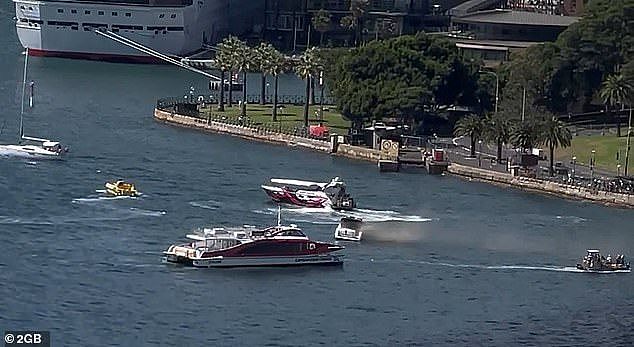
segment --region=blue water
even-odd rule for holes
[[[151,118],[156,97],[181,94],[192,85],[204,87],[207,81],[168,66],[143,66],[32,58],[29,74],[36,82],[36,107],[26,117],[26,133],[62,140],[72,148],[66,161],[53,162],[0,158],[0,329],[50,329],[54,346],[130,346],[153,345],[193,346],[404,345],[631,345],[634,340],[634,274],[588,275],[571,269],[588,247],[634,256],[634,212],[533,194],[449,177],[429,176],[418,171],[381,175],[374,165],[293,148],[249,142],[236,138],[202,133],[159,124]],[[372,222],[363,242],[347,245],[344,267],[263,269],[191,269],[160,263],[161,252],[193,229],[202,225],[275,224],[275,208],[258,186],[272,176],[323,180],[335,176],[344,177],[362,209],[359,215]],[[11,22],[11,4],[3,4],[0,11],[0,64],[1,143],[14,142],[17,135],[22,56]],[[312,238],[331,241],[337,215],[284,209],[283,220],[299,224]],[[103,182],[121,177],[134,181],[145,196],[138,199],[101,199]]]

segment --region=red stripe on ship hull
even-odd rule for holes
[[[75,59],[89,60],[110,62],[123,63],[157,64],[165,64],[165,62],[157,58],[150,56],[119,55],[113,54],[89,53],[75,52],[53,51],[33,49],[29,49],[29,55],[34,56],[53,57]]]

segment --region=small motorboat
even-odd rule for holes
[[[132,183],[126,182],[122,180],[119,180],[115,182],[108,182],[105,184],[106,192],[114,196],[127,196],[136,197],[140,194]]]
[[[360,218],[350,216],[346,216],[341,218],[340,222],[335,230],[334,238],[338,240],[355,241],[360,241],[362,237],[363,232],[361,230],[362,223],[362,219]]]
[[[607,255],[607,258],[601,255],[599,250],[589,249],[583,258],[581,263],[577,264],[577,269],[586,271],[587,272],[630,272],[630,264],[626,263],[623,255],[616,255],[613,259],[611,255]]]
[[[338,177],[336,177],[329,182],[316,182],[291,179],[284,179],[274,178],[269,181],[272,183],[260,187],[276,202],[314,208],[322,208],[329,207],[335,210],[351,210],[355,208],[355,201],[346,190],[346,184]]]

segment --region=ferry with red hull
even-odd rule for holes
[[[295,225],[278,225],[263,229],[247,226],[236,228],[205,228],[199,233],[187,235],[191,242],[179,245],[171,245],[164,253],[164,261],[196,267],[242,267],[265,266],[332,265],[342,265],[344,256],[337,251],[344,250],[343,246],[311,240]]]

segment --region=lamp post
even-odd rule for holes
[[[481,161],[482,149],[482,145],[483,141],[481,140],[478,141],[479,145],[478,160],[478,167],[481,167]]]
[[[320,120],[323,121],[323,114],[324,108],[323,109],[324,90],[323,71],[320,71],[319,77],[320,95]]]
[[[574,183],[575,174],[576,164],[577,157],[575,156],[574,156],[572,158],[572,166],[573,164],[572,171],[572,177]]]
[[[591,178],[591,183],[593,183],[594,171],[595,159],[595,155],[596,151],[593,149],[591,152],[590,164]]]

